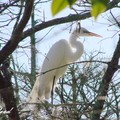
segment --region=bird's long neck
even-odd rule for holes
[[[73,62],[79,59],[83,53],[83,44],[79,41],[77,41],[77,40],[79,36],[79,34],[74,31],[71,35],[69,41],[69,43],[72,49],[71,52],[72,53],[68,52],[70,53],[69,57],[69,59],[70,61],[68,62]],[[74,51],[72,50],[75,49]]]

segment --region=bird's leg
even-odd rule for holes
[[[61,82],[62,80],[61,87],[61,103],[65,103],[65,101],[63,95],[63,83],[64,79],[62,78]]]
[[[55,79],[55,75],[53,78],[52,88],[51,93],[51,104],[53,104],[53,99],[54,89]]]

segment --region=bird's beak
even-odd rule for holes
[[[87,33],[89,34],[89,36],[101,37],[102,37],[102,36],[92,32]]]

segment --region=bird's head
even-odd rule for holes
[[[77,32],[77,35],[82,36],[90,36],[101,37],[103,37],[95,33],[91,32],[86,29],[82,27],[81,26],[79,22],[75,31],[76,34]]]
[[[101,37],[103,37],[95,33],[91,32],[86,29],[82,27],[80,29],[75,32],[79,32],[79,35],[82,36],[90,36]]]

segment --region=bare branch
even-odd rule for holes
[[[112,78],[114,74],[118,69],[119,68],[115,66],[118,66],[118,64],[120,56],[120,37],[119,35],[119,40],[116,48],[111,61],[108,65],[108,67],[103,77],[102,82],[100,86],[98,92],[99,90],[98,97],[102,96],[106,96],[109,88],[110,83],[112,80]],[[102,100],[97,99],[93,108],[92,120],[96,120],[96,119],[100,118],[101,113],[103,109],[103,104],[104,106],[105,98],[104,100],[100,99]],[[96,110],[100,111],[98,113],[94,113],[94,109],[96,112]]]
[[[48,70],[40,73],[40,75],[45,74],[48,72],[58,69],[62,68],[66,66],[68,66],[72,64],[76,64],[77,62],[77,64],[89,62],[89,63],[92,62],[96,62],[106,64],[108,65],[110,63],[108,62],[95,60],[90,60],[92,61],[83,61],[75,62],[63,65],[64,66],[59,66],[59,67]]]
[[[18,44],[20,41],[23,31],[23,30],[25,27],[30,17],[33,5],[33,0],[27,0],[26,3],[24,13],[22,18],[19,23],[16,27],[12,34],[12,35],[10,39],[0,52],[0,64],[15,50],[18,45]]]

